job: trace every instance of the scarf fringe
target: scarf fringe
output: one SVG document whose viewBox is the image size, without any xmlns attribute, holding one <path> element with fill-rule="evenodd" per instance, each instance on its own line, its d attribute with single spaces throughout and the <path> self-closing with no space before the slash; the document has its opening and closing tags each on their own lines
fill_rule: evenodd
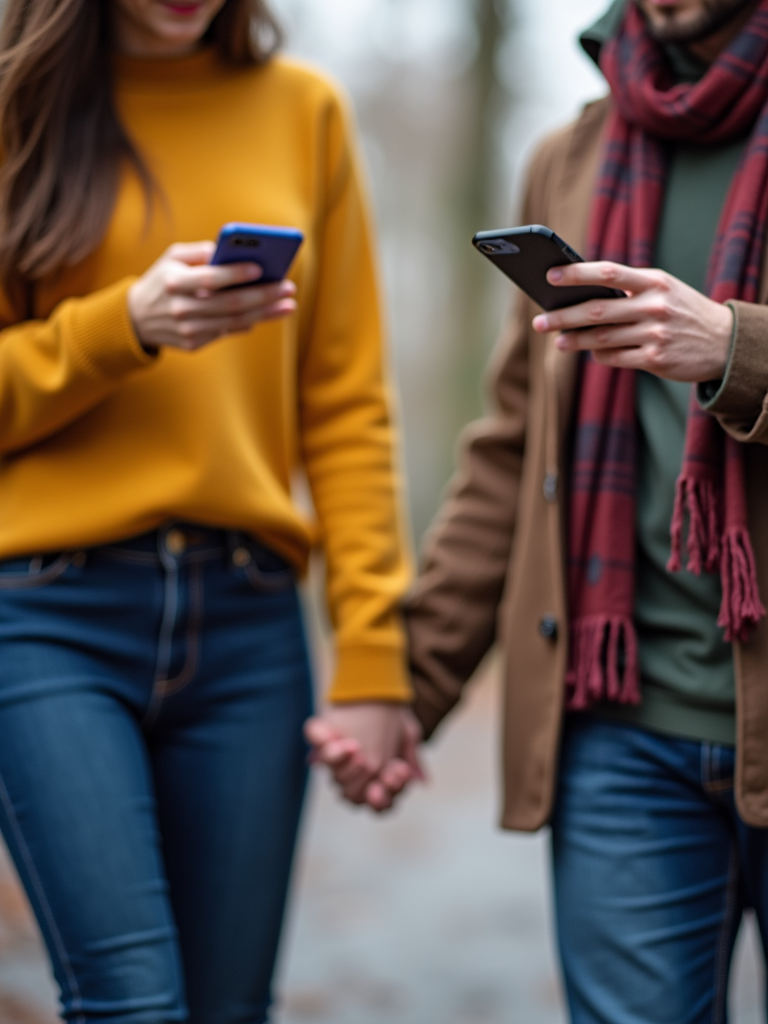
<svg viewBox="0 0 768 1024">
<path fill-rule="evenodd" d="M 755 558 L 747 528 L 743 526 L 732 526 L 724 533 L 721 566 L 722 601 L 717 624 L 724 628 L 726 641 L 745 641 L 765 611 L 759 595 Z"/>
<path fill-rule="evenodd" d="M 719 536 L 718 495 L 713 481 L 681 476 L 677 480 L 673 513 L 670 530 L 671 538 L 671 554 L 666 568 L 673 573 L 681 570 L 681 553 L 683 529 L 686 511 L 688 513 L 687 570 L 699 576 L 703 568 L 710 573 L 717 568 L 721 553 Z"/>
<path fill-rule="evenodd" d="M 640 704 L 640 694 L 636 635 L 631 617 L 600 615 L 579 620 L 571 625 L 571 667 L 568 671 L 566 681 L 567 692 L 566 705 L 567 710 L 583 710 L 596 703 L 605 700 L 623 704 Z M 619 659 L 622 646 L 624 657 L 623 672 L 620 672 Z"/>
</svg>

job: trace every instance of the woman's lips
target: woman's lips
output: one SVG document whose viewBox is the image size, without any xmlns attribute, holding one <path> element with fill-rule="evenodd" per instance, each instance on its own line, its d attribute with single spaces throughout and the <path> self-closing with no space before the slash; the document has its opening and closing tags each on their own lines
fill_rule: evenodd
<svg viewBox="0 0 768 1024">
<path fill-rule="evenodd" d="M 201 3 L 185 4 L 175 3 L 168 0 L 163 0 L 164 7 L 174 14 L 179 16 L 186 17 L 193 15 L 199 11 L 202 5 Z"/>
</svg>

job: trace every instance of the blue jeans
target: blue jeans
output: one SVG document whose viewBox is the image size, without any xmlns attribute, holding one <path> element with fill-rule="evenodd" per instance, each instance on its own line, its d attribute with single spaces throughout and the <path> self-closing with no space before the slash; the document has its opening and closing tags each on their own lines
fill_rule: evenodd
<svg viewBox="0 0 768 1024">
<path fill-rule="evenodd" d="M 171 1024 L 261 1024 L 267 1019 L 270 985 L 306 776 L 302 723 L 311 709 L 310 675 L 293 572 L 275 554 L 241 535 L 191 526 L 168 528 L 114 546 L 0 563 L 0 826 L 43 932 L 60 989 L 64 1018 L 74 1024 Z"/>
<path fill-rule="evenodd" d="M 558 794 L 552 826 L 552 840 L 558 937 L 572 1024 L 720 1024 L 726 1020 L 726 992 L 731 955 L 743 908 L 753 906 L 765 942 L 768 919 L 768 831 L 745 825 L 736 810 L 733 792 L 734 750 L 730 747 L 677 739 L 589 715 L 569 717 L 562 749 Z"/>
</svg>

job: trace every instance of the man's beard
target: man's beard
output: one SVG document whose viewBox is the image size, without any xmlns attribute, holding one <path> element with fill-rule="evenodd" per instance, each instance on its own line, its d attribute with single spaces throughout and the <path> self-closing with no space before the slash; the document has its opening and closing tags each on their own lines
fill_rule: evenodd
<svg viewBox="0 0 768 1024">
<path fill-rule="evenodd" d="M 655 20 L 647 19 L 651 34 L 659 41 L 686 44 L 694 43 L 707 38 L 712 35 L 745 9 L 753 4 L 756 0 L 704 0 L 704 9 L 697 18 L 678 24 L 672 16 L 667 22 L 659 23 Z M 642 0 L 635 0 L 642 9 Z"/>
</svg>

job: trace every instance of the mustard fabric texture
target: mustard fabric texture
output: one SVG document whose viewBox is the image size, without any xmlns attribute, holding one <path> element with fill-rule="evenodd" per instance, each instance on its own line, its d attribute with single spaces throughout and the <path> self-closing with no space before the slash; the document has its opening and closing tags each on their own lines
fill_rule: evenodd
<svg viewBox="0 0 768 1024">
<path fill-rule="evenodd" d="M 158 184 L 149 212 L 136 174 L 125 168 L 111 222 L 102 244 L 89 258 L 35 288 L 33 320 L 23 320 L 4 295 L 0 305 L 0 556 L 86 547 L 137 535 L 173 518 L 248 531 L 283 554 L 303 573 L 314 541 L 322 542 L 327 559 L 327 595 L 338 648 L 331 700 L 410 699 L 398 605 L 410 579 L 410 560 L 404 526 L 367 203 L 344 100 L 323 75 L 281 56 L 258 68 L 232 70 L 221 65 L 211 50 L 179 59 L 158 61 L 115 59 L 117 110 Z M 165 348 L 154 358 L 140 347 L 127 310 L 127 290 L 172 242 L 214 239 L 222 223 L 234 220 L 298 227 L 306 239 L 290 275 L 298 286 L 298 314 L 219 341 L 193 354 Z M 300 466 L 308 482 L 313 510 L 300 510 L 292 495 Z"/>
</svg>

